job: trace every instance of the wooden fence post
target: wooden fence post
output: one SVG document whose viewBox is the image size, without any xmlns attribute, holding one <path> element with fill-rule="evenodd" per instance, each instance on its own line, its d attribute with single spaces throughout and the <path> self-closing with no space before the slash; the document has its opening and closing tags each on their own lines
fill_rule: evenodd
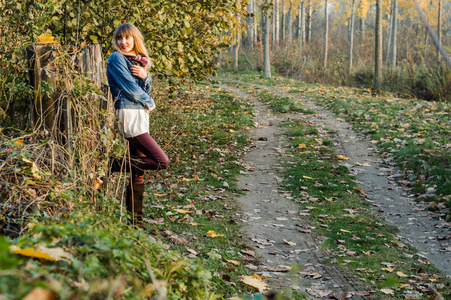
<svg viewBox="0 0 451 300">
<path fill-rule="evenodd" d="M 98 44 L 93 44 L 95 45 L 90 45 L 84 48 L 79 58 L 78 59 L 80 68 L 84 75 L 92 80 L 95 86 L 101 91 L 103 96 L 95 97 L 97 98 L 93 99 L 99 102 L 99 107 L 100 111 L 107 111 L 112 112 L 113 108 L 112 104 L 112 100 L 108 85 L 106 73 L 106 66 L 103 58 L 101 46 Z M 112 125 L 113 120 L 111 118 L 107 119 L 101 118 L 102 126 L 108 125 Z"/>
<path fill-rule="evenodd" d="M 29 63 L 29 76 L 30 84 L 34 87 L 35 91 L 33 99 L 33 113 L 32 117 L 34 130 L 47 130 L 51 132 L 55 130 L 58 124 L 57 123 L 58 107 L 57 103 L 59 99 L 58 91 L 56 87 L 59 75 L 59 70 L 54 60 L 57 58 L 60 47 L 57 43 L 38 43 L 31 45 L 27 48 L 27 55 Z"/>
</svg>

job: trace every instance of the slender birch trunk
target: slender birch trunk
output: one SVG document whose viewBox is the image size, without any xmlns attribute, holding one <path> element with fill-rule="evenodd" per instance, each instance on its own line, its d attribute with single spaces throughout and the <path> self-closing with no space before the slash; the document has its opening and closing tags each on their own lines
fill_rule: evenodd
<svg viewBox="0 0 451 300">
<path fill-rule="evenodd" d="M 264 39 L 263 38 L 264 50 L 264 61 L 263 65 L 264 69 L 263 68 L 265 78 L 271 78 L 271 74 L 270 53 L 270 26 L 269 19 L 267 15 L 268 14 L 264 14 L 264 25 L 263 29 L 264 33 L 263 35 Z M 267 0 L 264 2 L 269 3 L 270 0 Z"/>
<path fill-rule="evenodd" d="M 325 71 L 327 67 L 328 49 L 328 33 L 329 29 L 328 14 L 328 0 L 325 0 L 325 22 L 324 41 L 324 46 L 323 65 Z"/>
<path fill-rule="evenodd" d="M 274 0 L 274 4 L 273 21 L 273 45 L 276 46 L 279 42 L 279 33 L 280 29 L 279 24 L 280 20 L 279 19 L 279 0 Z"/>
<path fill-rule="evenodd" d="M 285 5 L 283 1 L 281 4 L 281 37 L 281 41 L 285 42 L 286 40 L 286 22 L 285 9 Z"/>
<path fill-rule="evenodd" d="M 392 27 L 391 40 L 392 40 L 391 45 L 391 60 L 390 65 L 392 70 L 396 70 L 397 50 L 397 25 L 398 5 L 398 0 L 394 0 L 393 3 Z"/>
<path fill-rule="evenodd" d="M 354 10 L 355 2 L 356 1 L 352 0 L 351 5 L 351 13 L 350 22 L 349 41 L 349 51 L 348 70 L 349 74 L 353 73 L 352 72 L 353 60 L 353 53 L 354 33 L 354 19 L 355 15 Z"/>
<path fill-rule="evenodd" d="M 375 68 L 374 89 L 379 91 L 381 86 L 382 80 L 382 55 L 383 57 L 382 49 L 383 51 L 382 42 L 383 37 L 382 32 L 382 0 L 376 0 L 376 15 L 375 38 Z"/>
<path fill-rule="evenodd" d="M 432 39 L 434 43 L 447 63 L 451 66 L 451 60 L 446 51 L 440 44 L 437 36 L 433 30 L 426 17 L 418 1 L 419 0 L 414 0 L 415 5 L 418 12 Z"/>
<path fill-rule="evenodd" d="M 302 57 L 303 46 L 304 38 L 304 1 L 302 1 L 299 5 L 299 19 L 298 30 L 299 48 L 299 56 Z"/>
<path fill-rule="evenodd" d="M 292 0 L 290 0 L 289 5 L 289 10 L 288 8 L 286 27 L 287 25 L 287 40 L 288 44 L 291 44 L 293 39 L 292 21 Z"/>
<path fill-rule="evenodd" d="M 386 47 L 385 60 L 384 60 L 386 65 L 389 65 L 390 54 L 391 46 L 391 42 L 393 23 L 393 15 L 392 17 L 393 11 L 393 2 L 390 9 L 389 18 L 388 26 L 389 25 L 387 36 L 387 42 Z"/>
<path fill-rule="evenodd" d="M 441 47 L 441 28 L 442 24 L 441 20 L 442 8 L 442 0 L 439 0 L 438 9 L 438 21 L 437 34 L 439 46 Z M 441 50 L 437 49 L 437 58 L 438 62 L 440 62 L 441 56 L 440 51 Z"/>
<path fill-rule="evenodd" d="M 253 27 L 254 23 L 253 17 L 249 16 L 247 19 L 248 28 L 247 29 L 248 36 L 247 37 L 246 43 L 249 51 L 252 51 L 254 47 L 254 38 L 253 33 L 254 35 L 254 31 Z M 250 16 L 254 11 L 254 0 L 250 0 L 249 4 L 248 5 L 248 12 Z"/>
</svg>

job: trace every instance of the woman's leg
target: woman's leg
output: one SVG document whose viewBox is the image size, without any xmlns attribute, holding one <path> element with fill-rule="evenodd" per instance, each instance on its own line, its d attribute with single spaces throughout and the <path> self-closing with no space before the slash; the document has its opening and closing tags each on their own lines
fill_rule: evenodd
<svg viewBox="0 0 451 300">
<path fill-rule="evenodd" d="M 144 170 L 158 170 L 167 168 L 169 163 L 168 157 L 152 137 L 147 133 L 145 133 L 138 136 L 132 138 L 128 138 L 130 146 L 130 151 L 131 155 L 137 157 L 140 162 L 139 167 Z"/>
</svg>

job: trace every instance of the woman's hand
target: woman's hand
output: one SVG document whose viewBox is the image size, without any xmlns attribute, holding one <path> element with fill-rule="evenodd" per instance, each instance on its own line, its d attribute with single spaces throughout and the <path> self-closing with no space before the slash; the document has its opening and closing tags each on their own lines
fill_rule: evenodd
<svg viewBox="0 0 451 300">
<path fill-rule="evenodd" d="M 142 67 L 136 65 L 132 65 L 130 68 L 132 75 L 136 76 L 140 78 L 145 79 L 148 75 L 147 71 Z"/>
</svg>

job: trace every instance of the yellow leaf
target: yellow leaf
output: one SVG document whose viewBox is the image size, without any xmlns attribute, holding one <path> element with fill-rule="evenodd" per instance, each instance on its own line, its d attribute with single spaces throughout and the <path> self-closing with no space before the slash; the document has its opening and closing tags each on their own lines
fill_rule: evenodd
<svg viewBox="0 0 451 300">
<path fill-rule="evenodd" d="M 326 200 L 332 202 L 333 200 L 333 198 L 329 198 L 325 197 Z"/>
<path fill-rule="evenodd" d="M 337 158 L 341 160 L 350 160 L 350 158 L 342 156 L 343 155 L 337 155 Z"/>
<path fill-rule="evenodd" d="M 257 276 L 245 276 L 241 275 L 240 278 L 241 282 L 245 284 L 245 285 L 258 291 L 261 292 L 265 291 L 267 288 L 267 283 L 262 280 L 261 277 Z"/>
<path fill-rule="evenodd" d="M 41 34 L 36 41 L 38 43 L 55 43 L 59 45 L 60 45 L 58 41 L 56 41 L 56 40 L 53 36 L 49 35 Z"/>
<path fill-rule="evenodd" d="M 222 237 L 225 235 L 221 234 L 217 234 L 215 231 L 211 230 L 212 231 L 208 231 L 206 235 L 208 237 L 214 238 L 218 237 Z"/>
<path fill-rule="evenodd" d="M 154 193 L 153 195 L 156 197 L 163 197 L 169 195 L 166 193 Z"/>
<path fill-rule="evenodd" d="M 404 273 L 400 271 L 395 273 L 397 274 L 397 275 L 401 277 L 409 277 L 409 275 L 404 274 Z"/>
<path fill-rule="evenodd" d="M 306 147 L 306 145 L 305 144 L 301 144 L 297 147 L 301 149 L 307 148 Z"/>
<path fill-rule="evenodd" d="M 54 298 L 54 294 L 50 291 L 37 287 L 39 288 L 35 288 L 22 299 L 23 300 L 53 300 Z"/>
<path fill-rule="evenodd" d="M 188 223 L 193 226 L 198 226 L 198 223 L 194 222 L 190 222 L 192 223 Z"/>
<path fill-rule="evenodd" d="M 181 179 L 184 181 L 189 181 L 187 182 L 192 181 L 198 181 L 199 179 L 198 175 L 193 176 L 195 177 L 189 179 L 185 178 Z"/>
<path fill-rule="evenodd" d="M 56 259 L 48 254 L 37 250 L 32 248 L 20 249 L 20 248 L 11 252 L 24 256 L 42 259 L 44 259 L 56 261 Z"/>
<path fill-rule="evenodd" d="M 434 283 L 437 283 L 439 281 L 437 279 L 433 278 L 429 278 L 428 280 Z"/>
<path fill-rule="evenodd" d="M 357 166 L 370 167 L 371 165 L 370 164 L 366 162 L 362 164 L 357 162 L 355 165 Z"/>
<path fill-rule="evenodd" d="M 23 140 L 19 140 L 15 142 L 15 144 L 20 145 L 24 144 L 23 143 Z"/>
<path fill-rule="evenodd" d="M 347 233 L 351 233 L 352 232 L 344 229 L 340 229 L 341 232 Z"/>
<path fill-rule="evenodd" d="M 229 260 L 225 258 L 224 257 L 225 261 L 228 261 L 226 262 L 230 263 L 236 266 L 240 265 L 240 262 L 235 260 Z"/>
<path fill-rule="evenodd" d="M 314 180 L 314 178 L 308 176 L 304 176 L 303 174 L 302 178 L 312 180 Z"/>
<path fill-rule="evenodd" d="M 383 270 L 387 272 L 393 272 L 394 270 L 394 268 L 380 268 Z"/>
<path fill-rule="evenodd" d="M 231 133 L 235 133 L 237 131 L 232 130 L 231 128 L 229 131 Z"/>
<path fill-rule="evenodd" d="M 192 211 L 181 209 L 175 209 L 175 211 L 179 213 L 184 214 L 192 213 Z"/>
</svg>

